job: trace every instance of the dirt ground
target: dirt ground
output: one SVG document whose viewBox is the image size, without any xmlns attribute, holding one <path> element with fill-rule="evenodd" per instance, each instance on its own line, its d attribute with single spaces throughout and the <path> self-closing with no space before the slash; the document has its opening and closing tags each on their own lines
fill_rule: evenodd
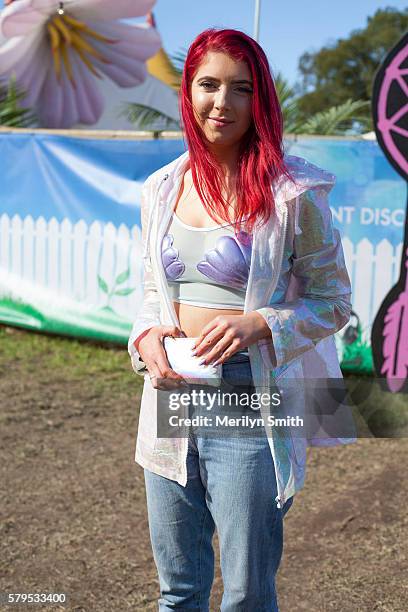
<svg viewBox="0 0 408 612">
<path fill-rule="evenodd" d="M 70 603 L 63 609 L 57 605 L 1 608 L 5 610 L 27 609 L 111 612 L 157 610 L 158 583 L 150 546 L 142 468 L 133 462 L 141 387 L 139 378 L 131 371 L 126 349 L 110 349 L 65 339 L 43 336 L 0 326 L 0 418 L 1 424 L 0 477 L 0 591 L 66 593 Z M 397 439 L 364 439 L 344 447 L 308 450 L 308 472 L 305 488 L 297 494 L 285 520 L 285 548 L 277 583 L 281 612 L 375 612 L 406 612 L 408 608 L 408 517 L 407 438 Z M 217 556 L 217 570 L 211 600 L 211 611 L 219 610 L 223 587 Z"/>
</svg>

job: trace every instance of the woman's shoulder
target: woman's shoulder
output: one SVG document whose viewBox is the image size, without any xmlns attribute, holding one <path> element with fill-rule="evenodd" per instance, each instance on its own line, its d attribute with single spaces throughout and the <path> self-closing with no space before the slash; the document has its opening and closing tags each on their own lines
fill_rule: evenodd
<svg viewBox="0 0 408 612">
<path fill-rule="evenodd" d="M 287 201 L 297 197 L 307 190 L 320 187 L 330 191 L 336 182 L 336 176 L 332 173 L 310 162 L 302 157 L 291 155 L 285 155 L 284 160 L 287 169 L 292 179 L 291 181 L 286 177 L 284 177 L 274 183 L 275 195 L 278 191 L 283 194 L 283 199 Z"/>
<path fill-rule="evenodd" d="M 334 174 L 311 162 L 302 157 L 293 155 L 285 155 L 284 160 L 290 172 L 296 175 L 296 177 L 316 178 L 320 180 L 324 180 L 328 182 L 334 182 L 336 178 Z"/>
</svg>

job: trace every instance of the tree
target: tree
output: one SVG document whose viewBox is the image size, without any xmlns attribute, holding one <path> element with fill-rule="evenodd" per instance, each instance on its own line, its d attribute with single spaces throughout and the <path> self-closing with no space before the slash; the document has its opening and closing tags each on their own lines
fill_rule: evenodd
<svg viewBox="0 0 408 612">
<path fill-rule="evenodd" d="M 373 16 L 368 18 L 365 29 L 351 31 L 349 38 L 337 40 L 334 44 L 323 47 L 320 51 L 303 53 L 299 61 L 299 70 L 302 75 L 302 82 L 297 88 L 299 110 L 305 118 L 334 106 L 339 106 L 349 100 L 369 101 L 371 97 L 372 85 L 375 74 L 387 53 L 401 37 L 408 27 L 408 8 L 401 12 L 389 7 L 377 11 Z M 369 114 L 369 108 L 367 108 L 366 124 Z"/>
<path fill-rule="evenodd" d="M 329 105 L 325 110 L 305 118 L 299 107 L 299 99 L 296 95 L 294 89 L 290 87 L 288 83 L 279 71 L 274 80 L 279 101 L 281 106 L 284 122 L 284 131 L 286 134 L 309 135 L 344 135 L 352 128 L 356 121 L 361 125 L 365 125 L 365 119 L 369 105 L 369 101 L 355 100 L 349 99 L 337 106 L 333 106 Z"/>
</svg>

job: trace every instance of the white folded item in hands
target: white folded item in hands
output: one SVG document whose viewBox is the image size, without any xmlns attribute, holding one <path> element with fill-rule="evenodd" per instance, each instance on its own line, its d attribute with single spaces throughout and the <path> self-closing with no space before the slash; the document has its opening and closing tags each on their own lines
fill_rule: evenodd
<svg viewBox="0 0 408 612">
<path fill-rule="evenodd" d="M 192 354 L 192 348 L 198 338 L 188 337 L 174 338 L 167 335 L 162 342 L 164 346 L 170 366 L 176 372 L 185 378 L 187 383 L 214 385 L 217 386 L 220 382 L 222 374 L 222 364 L 214 365 L 210 364 L 206 365 L 200 365 L 199 362 L 206 356 L 203 354 L 198 357 Z"/>
</svg>

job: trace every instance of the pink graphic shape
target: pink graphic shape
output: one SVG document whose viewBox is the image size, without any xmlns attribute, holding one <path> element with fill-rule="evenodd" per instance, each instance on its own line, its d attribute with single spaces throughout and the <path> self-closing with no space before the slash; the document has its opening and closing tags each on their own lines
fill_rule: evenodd
<svg viewBox="0 0 408 612">
<path fill-rule="evenodd" d="M 405 46 L 394 58 L 391 63 L 385 71 L 385 73 L 378 98 L 377 113 L 378 118 L 377 127 L 381 132 L 385 146 L 389 154 L 398 166 L 403 170 L 405 174 L 408 174 L 408 161 L 405 157 L 399 150 L 392 135 L 397 133 L 408 138 L 408 131 L 395 124 L 408 112 L 408 85 L 403 77 L 408 74 L 408 68 L 401 68 L 408 56 L 408 46 Z M 389 97 L 391 94 L 391 88 L 395 81 L 406 96 L 407 103 L 390 117 L 387 117 L 387 106 Z"/>
<path fill-rule="evenodd" d="M 394 393 L 400 391 L 404 385 L 408 374 L 408 274 L 407 276 L 404 290 L 400 293 L 398 297 L 388 308 L 384 319 L 383 338 L 384 336 L 383 351 L 384 362 L 381 370 L 381 374 L 386 374 L 386 377 L 389 389 Z M 406 254 L 405 266 L 408 270 L 408 248 Z"/>
</svg>

